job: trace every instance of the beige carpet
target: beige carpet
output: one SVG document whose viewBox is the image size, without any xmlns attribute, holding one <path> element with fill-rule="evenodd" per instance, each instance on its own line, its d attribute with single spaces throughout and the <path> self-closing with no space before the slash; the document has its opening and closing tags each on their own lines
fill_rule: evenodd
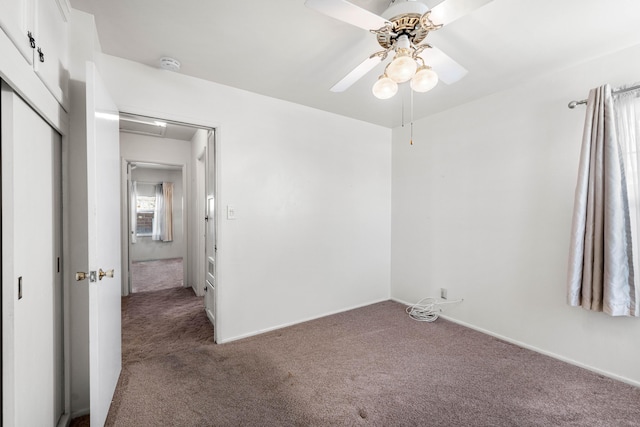
<svg viewBox="0 0 640 427">
<path fill-rule="evenodd" d="M 544 426 L 640 426 L 640 389 L 601 376 L 493 338 L 441 319 L 429 324 L 409 320 L 402 305 L 388 301 L 219 346 L 212 342 L 213 331 L 202 308 L 202 299 L 194 296 L 190 289 L 171 289 L 130 295 L 123 299 L 123 348 L 124 366 L 107 422 L 111 426 Z"/>
<path fill-rule="evenodd" d="M 169 259 L 132 262 L 131 267 L 132 292 L 146 292 L 178 287 L 183 287 L 183 258 L 173 258 Z"/>
</svg>

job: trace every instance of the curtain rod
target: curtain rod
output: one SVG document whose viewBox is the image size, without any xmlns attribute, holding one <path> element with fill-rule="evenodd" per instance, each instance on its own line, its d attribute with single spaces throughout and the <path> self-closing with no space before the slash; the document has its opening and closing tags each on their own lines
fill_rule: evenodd
<svg viewBox="0 0 640 427">
<path fill-rule="evenodd" d="M 640 89 L 640 85 L 636 85 L 631 87 L 614 91 L 613 90 L 613 94 L 617 94 L 624 93 Z M 586 99 L 582 99 L 584 100 L 576 101 L 572 101 L 568 104 L 568 108 L 573 109 L 578 105 L 586 104 L 588 100 Z"/>
</svg>

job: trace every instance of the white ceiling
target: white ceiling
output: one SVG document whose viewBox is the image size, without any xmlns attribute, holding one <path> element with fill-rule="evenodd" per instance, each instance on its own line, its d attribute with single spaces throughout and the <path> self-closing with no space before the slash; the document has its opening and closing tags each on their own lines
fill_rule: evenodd
<svg viewBox="0 0 640 427">
<path fill-rule="evenodd" d="M 403 97 L 408 117 L 408 91 L 402 90 L 392 100 L 378 100 L 371 94 L 371 87 L 384 67 L 383 63 L 344 93 L 332 93 L 328 89 L 378 48 L 373 35 L 305 7 L 304 0 L 180 0 L 70 0 L 74 8 L 94 14 L 102 47 L 105 53 L 157 67 L 161 56 L 170 56 L 183 63 L 180 73 L 390 127 L 401 125 Z M 468 75 L 453 85 L 440 84 L 431 92 L 414 95 L 414 118 L 423 117 L 515 85 L 541 74 L 552 72 L 630 46 L 640 43 L 640 0 L 495 0 L 485 6 L 428 36 L 427 41 L 441 49 L 470 71 Z M 352 0 L 356 4 L 379 14 L 388 6 L 390 0 Z M 432 7 L 440 0 L 422 0 Z"/>
</svg>

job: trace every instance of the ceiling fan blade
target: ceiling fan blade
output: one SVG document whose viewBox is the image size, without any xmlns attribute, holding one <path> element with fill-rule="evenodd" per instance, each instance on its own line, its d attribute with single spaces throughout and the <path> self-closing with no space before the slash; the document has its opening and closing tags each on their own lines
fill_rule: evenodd
<svg viewBox="0 0 640 427">
<path fill-rule="evenodd" d="M 426 64 L 432 67 L 434 71 L 438 74 L 439 80 L 449 85 L 456 82 L 464 77 L 469 72 L 454 60 L 439 49 L 435 47 L 432 47 L 424 50 L 419 56 L 423 58 Z"/>
<path fill-rule="evenodd" d="M 492 1 L 493 0 L 445 0 L 431 9 L 430 19 L 435 24 L 447 25 L 452 22 L 466 15 Z"/>
<path fill-rule="evenodd" d="M 343 92 L 365 75 L 381 62 L 381 57 L 377 56 L 368 58 L 360 64 L 330 89 L 333 92 Z"/>
<path fill-rule="evenodd" d="M 345 0 L 306 0 L 304 4 L 308 7 L 331 17 L 366 30 L 379 29 L 390 23 L 383 18 L 367 10 L 353 4 Z"/>
</svg>

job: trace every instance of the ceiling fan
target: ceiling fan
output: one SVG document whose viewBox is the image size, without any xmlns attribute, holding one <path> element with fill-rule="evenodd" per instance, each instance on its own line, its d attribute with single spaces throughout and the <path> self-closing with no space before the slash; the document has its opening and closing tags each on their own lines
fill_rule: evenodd
<svg viewBox="0 0 640 427">
<path fill-rule="evenodd" d="M 374 95 L 382 100 L 396 95 L 398 84 L 409 81 L 413 90 L 419 92 L 426 92 L 436 86 L 440 79 L 447 84 L 451 84 L 461 79 L 468 71 L 439 49 L 423 41 L 430 32 L 437 30 L 493 0 L 445 0 L 431 9 L 424 3 L 414 0 L 391 0 L 391 4 L 380 16 L 344 0 L 305 0 L 306 6 L 326 15 L 369 31 L 375 35 L 382 49 L 372 54 L 330 89 L 334 92 L 343 92 L 393 53 L 393 59 L 387 66 L 372 88 Z"/>
</svg>

